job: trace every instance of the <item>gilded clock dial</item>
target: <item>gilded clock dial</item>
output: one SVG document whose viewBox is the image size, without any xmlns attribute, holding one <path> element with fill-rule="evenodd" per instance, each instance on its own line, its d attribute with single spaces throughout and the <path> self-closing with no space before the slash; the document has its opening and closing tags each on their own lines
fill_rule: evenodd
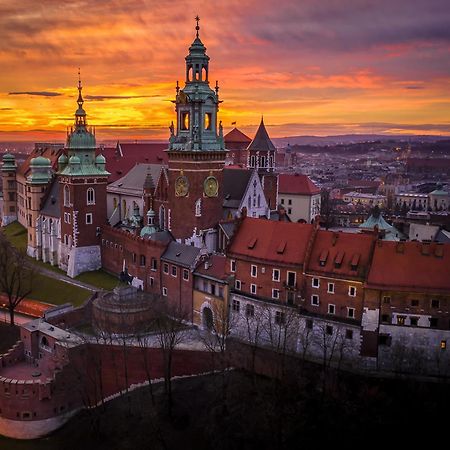
<svg viewBox="0 0 450 450">
<path fill-rule="evenodd" d="M 210 197 L 214 197 L 218 195 L 218 182 L 216 178 L 212 176 L 210 176 L 205 179 L 204 186 L 204 191 L 206 196 Z"/>
<path fill-rule="evenodd" d="M 185 196 L 188 194 L 189 188 L 189 182 L 186 176 L 180 176 L 176 179 L 175 186 L 175 192 L 177 196 Z"/>
</svg>

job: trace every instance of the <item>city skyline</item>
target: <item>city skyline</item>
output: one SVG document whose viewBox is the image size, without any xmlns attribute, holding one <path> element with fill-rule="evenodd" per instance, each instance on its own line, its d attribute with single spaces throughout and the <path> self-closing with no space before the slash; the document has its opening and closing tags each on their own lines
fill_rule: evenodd
<svg viewBox="0 0 450 450">
<path fill-rule="evenodd" d="M 183 85 L 183 59 L 195 35 L 194 15 L 200 14 L 200 35 L 213 59 L 210 71 L 211 85 L 218 79 L 222 101 L 220 117 L 227 130 L 234 121 L 245 132 L 253 134 L 262 114 L 272 137 L 307 134 L 323 135 L 355 133 L 401 133 L 450 135 L 449 30 L 450 9 L 445 1 L 394 2 L 323 2 L 320 6 L 309 0 L 298 5 L 293 2 L 284 2 L 275 10 L 273 1 L 253 2 L 203 3 L 199 2 L 101 1 L 91 5 L 84 1 L 72 1 L 64 5 L 48 0 L 36 4 L 27 0 L 18 5 L 8 0 L 0 8 L 0 22 L 4 31 L 0 52 L 4 75 L 0 79 L 0 140 L 63 140 L 67 126 L 72 125 L 78 73 L 80 66 L 89 123 L 96 126 L 99 139 L 168 139 L 176 81 Z"/>
</svg>

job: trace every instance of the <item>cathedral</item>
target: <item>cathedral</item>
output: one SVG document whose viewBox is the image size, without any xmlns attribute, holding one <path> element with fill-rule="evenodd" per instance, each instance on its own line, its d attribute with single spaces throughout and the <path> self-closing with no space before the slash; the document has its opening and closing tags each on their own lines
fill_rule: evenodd
<svg viewBox="0 0 450 450">
<path fill-rule="evenodd" d="M 230 142 L 237 133 L 250 141 L 241 152 L 245 155 L 239 168 L 231 168 L 222 123 L 218 118 L 220 102 L 218 81 L 210 87 L 209 58 L 200 36 L 199 22 L 197 17 L 195 37 L 185 58 L 185 87 L 176 86 L 176 95 L 173 101 L 176 116 L 169 128 L 170 134 L 167 148 L 160 164 L 138 164 L 120 179 L 110 183 L 107 160 L 97 145 L 94 129 L 88 126 L 82 91 L 82 84 L 79 76 L 77 105 L 74 124 L 68 132 L 65 146 L 48 148 L 36 147 L 26 162 L 18 168 L 12 155 L 6 154 L 3 159 L 2 174 L 5 201 L 3 207 L 3 225 L 18 219 L 28 230 L 28 255 L 59 267 L 72 277 L 102 267 L 101 243 L 103 227 L 110 226 L 151 240 L 154 233 L 164 233 L 177 243 L 200 248 L 205 255 L 224 249 L 226 244 L 220 223 L 233 221 L 243 214 L 268 218 L 277 207 L 278 189 L 278 176 L 275 170 L 276 151 L 262 120 L 253 141 L 237 130 L 230 132 Z M 126 179 L 138 196 L 127 204 L 124 185 Z"/>
</svg>

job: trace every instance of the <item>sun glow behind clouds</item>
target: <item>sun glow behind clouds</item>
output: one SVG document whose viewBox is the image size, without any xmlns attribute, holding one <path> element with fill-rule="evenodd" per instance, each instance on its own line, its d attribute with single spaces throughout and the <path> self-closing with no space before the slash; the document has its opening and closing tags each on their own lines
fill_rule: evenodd
<svg viewBox="0 0 450 450">
<path fill-rule="evenodd" d="M 220 116 L 226 128 L 235 120 L 243 131 L 252 134 L 263 112 L 272 136 L 300 134 L 329 134 L 355 132 L 405 132 L 450 134 L 449 112 L 450 108 L 450 5 L 444 0 L 417 1 L 412 4 L 406 0 L 369 2 L 345 0 L 338 2 L 252 0 L 219 2 L 134 0 L 125 2 L 117 0 L 73 0 L 65 2 L 24 0 L 3 0 L 0 6 L 0 26 L 3 32 L 0 48 L 1 75 L 0 80 L 0 139 L 63 139 L 66 127 L 71 125 L 75 109 L 77 68 L 81 66 L 88 122 L 97 127 L 99 139 L 130 138 L 168 138 L 168 125 L 174 118 L 173 103 L 176 79 L 183 83 L 185 55 L 194 36 L 194 15 L 201 14 L 201 35 L 211 58 L 210 81 L 220 80 L 222 102 Z"/>
</svg>

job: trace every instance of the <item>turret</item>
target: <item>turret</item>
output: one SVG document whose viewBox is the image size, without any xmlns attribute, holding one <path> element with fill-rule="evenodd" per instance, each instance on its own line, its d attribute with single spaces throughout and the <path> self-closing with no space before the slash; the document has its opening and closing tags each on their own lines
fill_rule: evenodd
<svg viewBox="0 0 450 450">
<path fill-rule="evenodd" d="M 4 153 L 2 161 L 1 173 L 2 179 L 3 201 L 3 208 L 1 220 L 1 226 L 5 226 L 12 222 L 17 220 L 17 206 L 16 183 L 16 173 L 17 167 L 14 155 L 8 153 Z"/>
</svg>

